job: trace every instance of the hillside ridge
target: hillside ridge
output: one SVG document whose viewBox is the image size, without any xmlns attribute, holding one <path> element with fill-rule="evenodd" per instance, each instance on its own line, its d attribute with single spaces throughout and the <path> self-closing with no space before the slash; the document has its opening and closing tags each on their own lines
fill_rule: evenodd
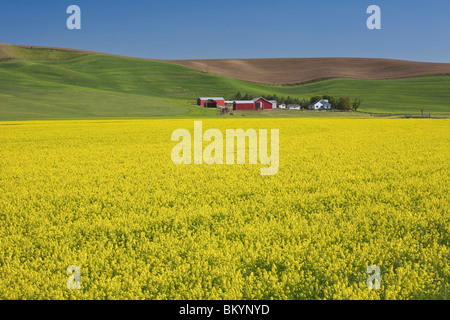
<svg viewBox="0 0 450 320">
<path fill-rule="evenodd" d="M 166 62 L 184 66 L 208 73 L 215 74 L 242 81 L 277 85 L 284 84 L 300 84 L 327 79 L 340 78 L 348 78 L 366 80 L 399 79 L 450 74 L 450 63 L 439 63 L 389 59 L 375 58 L 268 58 L 246 59 L 202 59 L 180 60 L 169 60 L 141 58 L 77 49 L 39 46 L 21 45 L 0 44 L 0 62 L 17 59 L 39 59 L 43 61 L 66 60 L 86 55 L 102 55 L 137 59 L 141 60 Z M 36 55 L 36 50 L 44 50 L 46 54 Z"/>
<path fill-rule="evenodd" d="M 41 46 L 21 45 L 16 45 L 0 43 L 0 61 L 13 60 L 19 60 L 23 59 L 27 60 L 28 57 L 35 58 L 36 51 L 46 51 L 63 53 L 68 54 L 74 54 L 75 57 L 78 57 L 90 55 L 100 55 L 118 57 L 127 58 L 150 61 L 161 61 L 163 60 L 144 58 L 134 57 L 94 51 L 79 49 L 56 47 Z M 47 59 L 44 54 L 41 61 L 56 61 L 53 59 Z M 68 60 L 62 58 L 56 60 Z M 26 53 L 30 53 L 27 58 Z M 36 55 L 39 57 L 41 55 Z"/>
</svg>

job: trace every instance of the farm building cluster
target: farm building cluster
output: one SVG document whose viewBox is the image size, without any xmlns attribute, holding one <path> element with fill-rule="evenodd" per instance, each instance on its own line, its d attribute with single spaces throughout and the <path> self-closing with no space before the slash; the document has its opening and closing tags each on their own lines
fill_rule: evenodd
<svg viewBox="0 0 450 320">
<path fill-rule="evenodd" d="M 272 110 L 277 108 L 283 109 L 300 110 L 300 105 L 288 105 L 282 104 L 278 105 L 276 100 L 268 100 L 262 97 L 255 98 L 252 100 L 245 100 L 227 101 L 222 97 L 199 97 L 197 100 L 197 105 L 200 106 L 210 108 L 218 108 L 231 107 L 235 110 Z M 309 105 L 309 110 L 327 110 L 331 109 L 331 105 L 328 100 L 320 99 Z"/>
<path fill-rule="evenodd" d="M 271 110 L 277 108 L 277 102 L 273 100 L 267 100 L 261 97 L 250 100 L 245 100 L 227 101 L 222 97 L 200 97 L 197 101 L 197 105 L 210 108 L 216 108 L 222 106 L 232 106 L 234 110 Z"/>
</svg>

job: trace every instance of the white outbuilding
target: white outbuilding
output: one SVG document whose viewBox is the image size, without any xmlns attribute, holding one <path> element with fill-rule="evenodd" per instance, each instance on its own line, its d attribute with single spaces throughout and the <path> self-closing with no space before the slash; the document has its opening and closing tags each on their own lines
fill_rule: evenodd
<svg viewBox="0 0 450 320">
<path fill-rule="evenodd" d="M 275 100 L 269 100 L 269 101 L 272 105 L 272 109 L 276 109 L 277 107 L 277 101 Z"/>
<path fill-rule="evenodd" d="M 320 99 L 309 105 L 309 109 L 312 110 L 327 110 L 331 109 L 331 105 L 328 100 L 324 99 Z"/>
</svg>

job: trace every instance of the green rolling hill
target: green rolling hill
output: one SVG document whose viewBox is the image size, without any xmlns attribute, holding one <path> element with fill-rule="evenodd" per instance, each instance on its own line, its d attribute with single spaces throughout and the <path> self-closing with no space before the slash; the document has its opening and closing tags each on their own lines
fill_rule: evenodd
<svg viewBox="0 0 450 320">
<path fill-rule="evenodd" d="M 8 45 L 0 45 L 0 120 L 67 119 L 90 119 L 156 117 L 217 117 L 217 110 L 209 110 L 189 104 L 195 101 L 198 96 L 220 96 L 229 97 L 238 91 L 254 95 L 265 94 L 273 94 L 310 99 L 312 95 L 321 94 L 360 96 L 364 101 L 360 111 L 387 113 L 394 111 L 398 113 L 419 113 L 422 108 L 426 113 L 450 115 L 450 76 L 421 77 L 404 79 L 386 80 L 332 79 L 301 85 L 277 86 L 240 81 L 204 72 L 168 62 L 148 60 L 55 49 L 17 47 Z"/>
</svg>

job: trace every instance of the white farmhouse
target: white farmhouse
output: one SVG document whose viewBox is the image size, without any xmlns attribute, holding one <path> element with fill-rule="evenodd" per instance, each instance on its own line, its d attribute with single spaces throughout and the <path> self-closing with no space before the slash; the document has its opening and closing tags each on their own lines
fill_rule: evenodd
<svg viewBox="0 0 450 320">
<path fill-rule="evenodd" d="M 324 99 L 320 99 L 309 105 L 309 109 L 312 110 L 327 110 L 331 109 L 331 105 L 328 100 Z"/>
</svg>

